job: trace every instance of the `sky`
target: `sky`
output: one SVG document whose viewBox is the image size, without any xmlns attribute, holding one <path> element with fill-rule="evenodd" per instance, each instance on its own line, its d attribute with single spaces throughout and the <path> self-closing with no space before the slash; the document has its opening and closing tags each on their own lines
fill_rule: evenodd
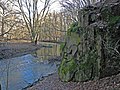
<svg viewBox="0 0 120 90">
<path fill-rule="evenodd" d="M 61 7 L 58 0 L 56 0 L 56 2 L 52 4 L 51 8 L 52 12 L 53 10 L 58 11 L 60 11 Z"/>
<path fill-rule="evenodd" d="M 53 4 L 50 6 L 50 10 L 52 11 L 56 10 L 54 11 L 60 11 L 61 7 L 59 3 L 59 0 L 51 0 L 50 2 Z M 43 8 L 44 4 L 45 3 L 40 3 L 39 7 L 40 6 L 42 6 Z M 44 0 L 40 0 L 44 2 L 46 1 Z M 54 3 L 52 3 L 53 1 Z M 55 1 L 56 2 L 54 2 L 54 1 Z"/>
</svg>

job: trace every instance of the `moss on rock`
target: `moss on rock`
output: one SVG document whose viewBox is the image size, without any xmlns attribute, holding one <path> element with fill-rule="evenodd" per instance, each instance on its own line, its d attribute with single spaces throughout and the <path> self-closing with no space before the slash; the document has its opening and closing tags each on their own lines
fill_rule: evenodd
<svg viewBox="0 0 120 90">
<path fill-rule="evenodd" d="M 85 14 L 86 15 L 81 15 L 81 18 L 85 20 L 79 20 L 82 26 L 81 28 L 76 22 L 71 25 L 67 33 L 66 46 L 65 44 L 64 50 L 62 50 L 63 55 L 62 57 L 62 61 L 59 68 L 58 72 L 61 80 L 64 81 L 71 81 L 69 80 L 78 81 L 84 81 L 96 79 L 118 73 L 120 69 L 120 61 L 119 63 L 120 58 L 119 54 L 120 50 L 120 39 L 119 41 L 120 35 L 119 37 L 120 31 L 120 15 L 117 15 L 117 11 L 113 11 L 115 10 L 111 8 L 114 7 L 119 7 L 120 10 L 120 8 L 119 6 L 120 2 L 119 4 L 114 4 L 112 5 L 114 6 L 109 5 L 105 5 L 102 7 L 97 7 L 97 11 L 96 9 L 93 11 L 88 10 L 88 13 L 86 14 L 90 14 L 92 13 L 94 14 L 90 16 Z M 96 12 L 96 15 L 99 14 L 97 15 L 99 16 L 95 16 L 94 12 Z M 93 22 L 90 21 L 90 20 L 95 21 Z M 88 24 L 87 22 L 90 22 L 88 26 Z M 114 9 L 118 10 L 117 8 Z M 61 45 L 62 47 L 64 46 L 62 45 Z M 84 21 L 87 20 L 86 22 Z"/>
<path fill-rule="evenodd" d="M 60 79 L 63 81 L 68 81 L 72 80 L 73 77 L 75 72 L 76 72 L 76 68 L 77 66 L 74 59 L 72 58 L 69 60 L 63 59 L 60 66 L 58 70 L 59 72 Z"/>
</svg>

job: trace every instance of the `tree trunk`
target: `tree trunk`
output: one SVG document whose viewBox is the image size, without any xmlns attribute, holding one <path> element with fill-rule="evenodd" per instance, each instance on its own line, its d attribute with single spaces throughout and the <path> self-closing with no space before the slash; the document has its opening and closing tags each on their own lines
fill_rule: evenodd
<svg viewBox="0 0 120 90">
<path fill-rule="evenodd" d="M 1 32 L 1 36 L 4 37 L 4 15 L 2 18 L 2 23 Z M 3 16 L 5 12 L 4 13 L 4 8 L 2 9 L 3 11 Z"/>
</svg>

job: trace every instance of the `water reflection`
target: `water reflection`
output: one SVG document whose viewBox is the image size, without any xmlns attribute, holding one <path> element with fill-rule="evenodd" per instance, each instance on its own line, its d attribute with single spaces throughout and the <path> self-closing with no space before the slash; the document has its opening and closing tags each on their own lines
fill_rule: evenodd
<svg viewBox="0 0 120 90">
<path fill-rule="evenodd" d="M 28 54 L 23 56 L 10 59 L 2 60 L 0 62 L 0 83 L 2 86 L 2 90 L 7 90 L 5 89 L 12 90 L 20 90 L 25 87 L 29 85 L 30 84 L 31 84 L 39 79 L 42 79 L 42 77 L 47 76 L 50 74 L 54 73 L 57 69 L 57 65 L 60 63 L 57 61 L 49 61 L 46 59 L 51 58 L 55 56 L 59 56 L 59 45 L 55 44 L 51 44 L 52 47 L 44 47 L 37 51 L 31 54 Z"/>
<path fill-rule="evenodd" d="M 60 48 L 59 44 L 44 44 L 44 47 L 39 50 L 38 50 L 35 52 L 31 54 L 38 58 L 41 58 L 41 60 L 46 60 L 52 58 L 56 56 L 60 56 L 60 51 L 59 53 Z"/>
</svg>

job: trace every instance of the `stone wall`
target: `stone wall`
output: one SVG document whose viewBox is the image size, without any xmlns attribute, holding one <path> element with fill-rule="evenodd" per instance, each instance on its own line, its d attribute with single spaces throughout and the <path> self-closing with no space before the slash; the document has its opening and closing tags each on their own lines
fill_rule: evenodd
<svg viewBox="0 0 120 90">
<path fill-rule="evenodd" d="M 59 75 L 61 80 L 64 81 L 84 81 L 96 79 L 115 74 L 119 73 L 120 69 L 120 44 L 120 10 L 119 12 L 120 6 L 120 2 L 116 2 L 112 3 L 102 4 L 98 6 L 96 5 L 83 8 L 79 13 L 80 13 L 80 19 L 79 21 L 80 27 L 76 32 L 72 32 L 67 36 L 66 41 L 64 44 L 64 46 L 62 49 L 62 61 L 59 68 Z"/>
</svg>

